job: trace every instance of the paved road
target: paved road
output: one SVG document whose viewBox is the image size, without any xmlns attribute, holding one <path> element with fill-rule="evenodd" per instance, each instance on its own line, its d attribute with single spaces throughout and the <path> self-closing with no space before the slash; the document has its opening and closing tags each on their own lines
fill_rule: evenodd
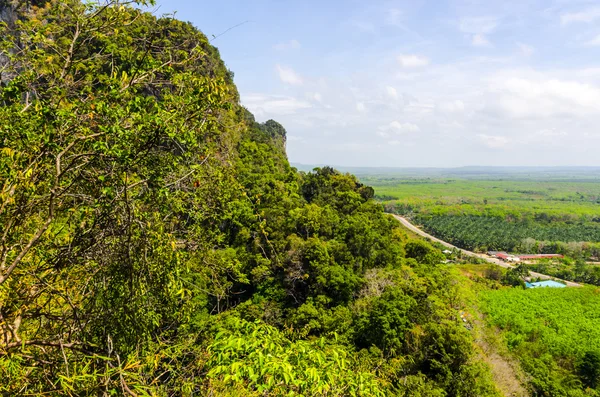
<svg viewBox="0 0 600 397">
<path fill-rule="evenodd" d="M 486 260 L 487 262 L 495 264 L 505 268 L 513 268 L 513 266 L 501 260 L 482 254 L 475 253 L 470 251 L 459 248 L 449 243 L 439 239 L 423 231 L 411 223 L 406 218 L 393 214 L 392 215 L 407 228 L 415 233 L 439 243 L 451 249 L 457 249 L 466 255 L 480 258 Z M 581 287 L 581 285 L 577 283 L 560 279 L 535 272 L 530 272 L 530 275 L 537 278 L 551 280 L 558 280 L 564 282 L 567 286 L 574 287 Z"/>
</svg>

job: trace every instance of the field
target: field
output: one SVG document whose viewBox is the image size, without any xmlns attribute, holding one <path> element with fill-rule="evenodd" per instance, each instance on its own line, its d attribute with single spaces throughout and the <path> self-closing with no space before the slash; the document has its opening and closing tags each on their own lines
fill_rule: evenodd
<svg viewBox="0 0 600 397">
<path fill-rule="evenodd" d="M 389 211 L 405 215 L 434 235 L 463 248 L 479 251 L 494 250 L 528 253 L 561 253 L 575 257 L 583 257 L 588 260 L 599 255 L 600 229 L 600 171 L 595 169 L 557 169 L 551 172 L 546 169 L 511 169 L 505 172 L 493 168 L 481 169 L 477 172 L 461 170 L 456 171 L 423 171 L 420 175 L 416 171 L 378 174 L 366 173 L 359 175 L 362 182 L 374 187 L 376 198 L 384 202 Z"/>
<path fill-rule="evenodd" d="M 579 396 L 588 395 L 597 396 L 596 392 L 588 389 L 586 394 L 582 391 L 589 386 L 594 387 L 600 370 L 600 361 L 596 360 L 600 351 L 600 290 L 592 287 L 581 288 L 524 290 L 517 288 L 512 288 L 481 292 L 481 309 L 487 316 L 487 323 L 502 330 L 503 341 L 508 348 L 520 361 L 522 368 L 531 378 L 530 384 L 536 396 Z"/>
<path fill-rule="evenodd" d="M 374 187 L 377 197 L 384 201 L 396 203 L 404 212 L 419 211 L 425 208 L 432 213 L 461 213 L 474 215 L 502 213 L 507 213 L 517 218 L 521 217 L 524 213 L 546 213 L 549 217 L 558 216 L 564 219 L 576 220 L 580 217 L 600 217 L 600 179 L 566 181 L 562 180 L 509 180 L 431 179 L 368 177 L 362 176 L 361 181 Z"/>
</svg>

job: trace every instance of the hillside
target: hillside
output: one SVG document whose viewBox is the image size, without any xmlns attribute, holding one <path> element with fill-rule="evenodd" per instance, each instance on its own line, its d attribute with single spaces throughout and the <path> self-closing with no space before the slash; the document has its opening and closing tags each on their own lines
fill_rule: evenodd
<svg viewBox="0 0 600 397">
<path fill-rule="evenodd" d="M 168 16 L 156 17 L 117 0 L 106 5 L 70 0 L 13 8 L 17 22 L 2 26 L 1 45 L 5 57 L 0 100 L 0 392 L 4 395 L 84 395 L 177 396 L 205 395 L 438 396 L 497 396 L 488 368 L 479 360 L 473 338 L 460 319 L 462 300 L 456 273 L 441 264 L 441 252 L 424 241 L 411 239 L 373 198 L 373 190 L 352 176 L 324 167 L 307 174 L 290 166 L 285 153 L 286 129 L 275 121 L 260 123 L 242 106 L 230 72 L 206 37 L 191 25 Z"/>
</svg>

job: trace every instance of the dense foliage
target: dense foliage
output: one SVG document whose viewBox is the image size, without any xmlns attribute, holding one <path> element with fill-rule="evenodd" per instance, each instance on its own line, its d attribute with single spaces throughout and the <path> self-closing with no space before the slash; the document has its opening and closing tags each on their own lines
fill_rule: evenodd
<svg viewBox="0 0 600 397">
<path fill-rule="evenodd" d="M 581 259 L 572 260 L 568 258 L 565 258 L 561 260 L 542 260 L 536 263 L 529 265 L 530 269 L 537 272 L 553 276 L 562 279 L 600 286 L 600 267 L 596 264 L 589 264 Z"/>
<path fill-rule="evenodd" d="M 496 396 L 487 368 L 477 361 L 472 338 L 457 316 L 462 303 L 454 275 L 441 265 L 441 253 L 426 242 L 411 240 L 374 200 L 372 190 L 354 177 L 325 167 L 306 174 L 291 168 L 284 153 L 286 130 L 273 120 L 260 124 L 241 105 L 230 73 L 204 35 L 190 25 L 167 16 L 159 18 L 116 0 L 105 3 L 54 0 L 34 3 L 2 2 L 16 17 L 1 26 L 2 70 L 0 105 L 0 392 L 7 395 L 307 395 Z"/>
<path fill-rule="evenodd" d="M 435 236 L 458 246 L 473 250 L 506 250 L 511 252 L 534 253 L 550 253 L 599 255 L 600 251 L 600 244 L 589 244 L 581 247 L 566 242 L 600 242 L 600 224 L 589 222 L 576 222 L 572 223 L 558 222 L 506 220 L 506 218 L 481 215 L 419 215 L 414 218 L 420 224 L 429 232 Z"/>
<path fill-rule="evenodd" d="M 597 356 L 600 349 L 600 292 L 594 287 L 561 289 L 545 288 L 525 290 L 516 288 L 488 291 L 483 294 L 484 309 L 487 313 L 489 322 L 503 330 L 506 344 L 520 360 L 523 368 L 531 377 L 531 385 L 534 396 L 595 396 L 600 395 L 598 388 L 598 375 L 600 371 L 600 361 Z"/>
</svg>

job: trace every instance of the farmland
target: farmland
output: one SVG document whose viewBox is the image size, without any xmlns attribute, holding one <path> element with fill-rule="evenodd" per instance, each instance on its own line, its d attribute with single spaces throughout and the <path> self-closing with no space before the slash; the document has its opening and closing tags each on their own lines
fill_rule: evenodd
<svg viewBox="0 0 600 397">
<path fill-rule="evenodd" d="M 492 172 L 473 174 L 461 172 L 430 174 L 360 174 L 361 181 L 374 187 L 377 198 L 385 203 L 388 211 L 406 215 L 433 235 L 466 249 L 484 251 L 489 249 L 528 253 L 547 253 L 556 252 L 587 259 L 599 256 L 600 249 L 600 173 L 594 172 L 583 173 L 571 170 L 571 174 L 559 169 L 555 173 L 541 172 L 518 173 L 515 169 L 505 173 Z"/>
<path fill-rule="evenodd" d="M 487 316 L 487 323 L 501 330 L 503 343 L 519 360 L 523 369 L 529 376 L 533 395 L 540 396 L 597 396 L 596 391 L 586 388 L 595 386 L 596 379 L 593 375 L 600 367 L 596 368 L 596 359 L 600 350 L 600 292 L 597 288 L 587 287 L 586 288 L 560 289 L 545 288 L 530 290 L 515 288 L 502 289 L 493 291 L 487 290 L 480 293 L 482 310 Z"/>
<path fill-rule="evenodd" d="M 492 180 L 413 178 L 385 178 L 364 176 L 360 180 L 375 188 L 376 196 L 384 201 L 395 203 L 402 212 L 418 211 L 427 208 L 429 213 L 440 214 L 460 213 L 474 215 L 508 215 L 518 219 L 525 215 L 534 214 L 546 214 L 549 219 L 556 218 L 574 221 L 581 217 L 598 217 L 600 205 L 600 179 L 566 181 L 562 180 Z"/>
</svg>

